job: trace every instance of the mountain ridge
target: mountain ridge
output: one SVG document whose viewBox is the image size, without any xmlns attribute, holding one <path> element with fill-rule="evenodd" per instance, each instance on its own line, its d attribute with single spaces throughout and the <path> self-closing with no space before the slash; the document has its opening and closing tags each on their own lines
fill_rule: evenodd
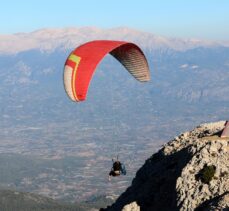
<svg viewBox="0 0 229 211">
<path fill-rule="evenodd" d="M 71 211 L 84 211 L 88 210 L 95 211 L 95 209 L 87 207 L 86 205 L 80 204 L 72 204 L 54 200 L 50 198 L 39 195 L 33 193 L 25 192 L 21 192 L 13 190 L 0 189 L 0 207 L 1 211 L 8 211 L 12 210 L 23 211 L 29 210 L 38 211 L 64 211 L 62 210 Z"/>
<path fill-rule="evenodd" d="M 6 35 L 0 35 L 0 43 L 1 41 L 0 50 L 0 54 L 14 54 L 23 51 L 34 49 L 40 49 L 41 51 L 52 52 L 57 48 L 64 50 L 68 49 L 72 49 L 76 46 L 88 41 L 98 39 L 108 39 L 122 40 L 127 41 L 134 42 L 143 48 L 148 49 L 171 49 L 179 51 L 186 51 L 184 50 L 200 47 L 228 46 L 227 42 L 210 41 L 206 40 L 194 39 L 170 38 L 153 34 L 154 33 L 140 31 L 138 30 L 126 27 L 120 27 L 107 29 L 103 29 L 95 27 L 83 27 L 79 28 L 75 27 L 70 27 L 66 28 L 46 28 L 26 33 L 18 33 Z"/>
</svg>

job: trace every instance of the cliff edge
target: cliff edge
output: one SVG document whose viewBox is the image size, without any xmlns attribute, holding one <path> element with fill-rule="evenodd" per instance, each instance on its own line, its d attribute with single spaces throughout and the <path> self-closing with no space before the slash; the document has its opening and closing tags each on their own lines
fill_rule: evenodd
<svg viewBox="0 0 229 211">
<path fill-rule="evenodd" d="M 166 144 L 156 153 L 152 155 L 138 171 L 130 186 L 116 201 L 112 206 L 100 210 L 118 211 L 116 210 L 133 211 L 174 210 L 229 210 L 229 138 L 221 138 L 220 136 L 225 126 L 225 121 L 221 121 L 213 123 L 203 124 L 188 132 L 183 133 L 173 139 Z"/>
</svg>

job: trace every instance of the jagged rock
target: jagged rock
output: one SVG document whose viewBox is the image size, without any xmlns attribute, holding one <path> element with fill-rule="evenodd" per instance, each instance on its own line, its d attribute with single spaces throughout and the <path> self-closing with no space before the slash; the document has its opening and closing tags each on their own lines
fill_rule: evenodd
<svg viewBox="0 0 229 211">
<path fill-rule="evenodd" d="M 218 136 L 223 129 L 225 121 L 215 123 L 203 124 L 189 132 L 185 132 L 163 146 L 164 147 L 146 161 L 144 165 L 139 169 L 131 185 L 117 200 L 111 207 L 106 210 L 120 210 L 127 205 L 135 201 L 142 211 L 155 210 L 195 210 L 212 209 L 216 207 L 215 209 L 228 208 L 229 174 L 229 139 L 223 139 Z"/>
<path fill-rule="evenodd" d="M 216 196 L 220 195 L 229 190 L 229 175 L 227 172 L 223 177 L 222 174 L 229 171 L 229 157 L 227 151 L 228 141 L 218 139 L 214 140 L 210 140 L 208 138 L 204 139 L 199 139 L 195 140 L 195 145 L 190 145 L 189 150 L 193 155 L 191 159 L 183 169 L 181 173 L 180 177 L 178 177 L 176 186 L 177 194 L 178 206 L 180 206 L 181 210 L 185 210 L 195 208 L 204 201 Z M 212 180 L 208 184 L 204 184 L 203 181 L 197 179 L 196 177 L 206 164 L 208 166 L 214 165 L 216 167 L 216 171 Z"/>
<path fill-rule="evenodd" d="M 199 207 L 199 208 L 195 210 L 199 211 L 197 210 L 208 211 L 228 211 L 229 209 L 229 192 L 228 192 L 226 193 L 225 193 L 219 196 L 213 198 L 205 202 L 200 206 Z"/>
<path fill-rule="evenodd" d="M 123 211 L 140 211 L 140 207 L 138 206 L 136 202 L 133 202 L 129 204 L 124 206 L 122 210 Z"/>
</svg>

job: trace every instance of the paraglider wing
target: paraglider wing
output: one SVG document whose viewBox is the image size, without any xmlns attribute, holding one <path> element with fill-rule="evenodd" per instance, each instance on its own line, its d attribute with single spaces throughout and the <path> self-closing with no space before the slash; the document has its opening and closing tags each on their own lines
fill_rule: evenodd
<svg viewBox="0 0 229 211">
<path fill-rule="evenodd" d="M 129 72 L 136 79 L 141 82 L 145 82 L 150 80 L 150 74 L 148 64 L 146 59 L 143 53 L 139 47 L 135 44 L 122 41 L 96 40 L 84 44 L 80 46 L 71 52 L 65 63 L 64 72 L 64 83 L 65 89 L 68 95 L 72 100 L 77 102 L 85 100 L 90 82 L 97 65 L 102 60 L 105 55 L 109 53 L 117 59 Z"/>
</svg>

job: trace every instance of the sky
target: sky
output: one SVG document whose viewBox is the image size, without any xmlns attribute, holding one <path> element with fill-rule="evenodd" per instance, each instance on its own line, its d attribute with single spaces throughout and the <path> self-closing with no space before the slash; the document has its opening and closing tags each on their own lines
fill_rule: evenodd
<svg viewBox="0 0 229 211">
<path fill-rule="evenodd" d="M 204 39 L 215 40 L 229 40 L 229 0 L 55 0 L 0 0 L 0 27 L 0 34 L 9 34 L 23 32 L 29 32 L 44 28 L 78 27 L 91 26 L 102 28 L 128 27 L 137 29 L 168 37 L 175 37 Z"/>
</svg>

